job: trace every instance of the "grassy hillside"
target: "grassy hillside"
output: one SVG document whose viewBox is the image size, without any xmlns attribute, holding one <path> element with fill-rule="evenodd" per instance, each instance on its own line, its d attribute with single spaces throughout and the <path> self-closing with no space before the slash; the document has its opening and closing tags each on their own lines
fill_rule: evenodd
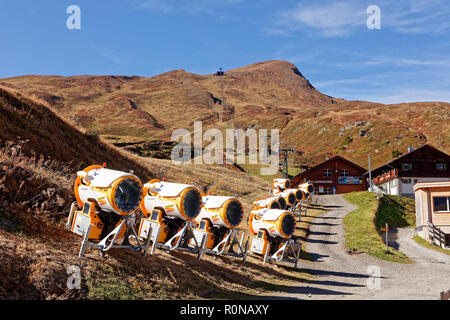
<svg viewBox="0 0 450 320">
<path fill-rule="evenodd" d="M 1 90 L 0 121 L 5 129 L 0 137 L 0 283 L 0 299 L 194 299 L 198 298 L 211 299 L 251 298 L 270 295 L 291 283 L 311 279 L 310 275 L 285 267 L 263 266 L 259 257 L 250 257 L 244 266 L 240 260 L 222 257 L 215 259 L 206 255 L 199 264 L 193 255 L 177 252 L 170 254 L 160 251 L 145 259 L 137 253 L 112 250 L 103 259 L 94 250 L 88 250 L 84 259 L 77 258 L 81 238 L 67 231 L 63 226 L 71 203 L 74 199 L 72 187 L 76 170 L 88 164 L 106 161 L 115 169 L 134 168 L 143 181 L 153 178 L 166 176 L 168 180 L 197 184 L 202 191 L 210 190 L 216 194 L 236 195 L 241 199 L 248 215 L 250 203 L 255 199 L 265 195 L 270 186 L 267 182 L 244 173 L 232 166 L 196 166 L 192 165 L 174 166 L 169 160 L 146 159 L 123 151 L 103 143 L 101 138 L 93 139 L 70 125 L 44 106 L 14 93 Z M 79 266 L 82 278 L 81 290 L 69 290 L 66 286 L 68 266 Z M 247 228 L 244 221 L 242 227 Z"/>
<path fill-rule="evenodd" d="M 301 164 L 312 165 L 322 161 L 328 156 L 339 154 L 367 168 L 367 153 L 372 155 L 372 165 L 377 166 L 392 158 L 393 153 L 406 153 L 408 146 L 418 147 L 426 142 L 442 148 L 444 152 L 450 153 L 450 104 L 442 102 L 428 102 L 387 105 L 362 101 L 348 101 L 327 96 L 317 91 L 293 64 L 283 61 L 267 61 L 236 69 L 227 71 L 222 80 L 213 75 L 199 75 L 180 70 L 171 71 L 151 78 L 118 76 L 80 76 L 70 77 L 48 76 L 28 76 L 0 79 L 0 84 L 19 91 L 50 106 L 54 111 L 86 130 L 96 130 L 100 135 L 117 136 L 123 141 L 150 140 L 169 140 L 174 129 L 181 128 L 192 130 L 194 120 L 202 121 L 205 129 L 213 127 L 222 130 L 229 128 L 275 128 L 280 130 L 282 142 L 302 151 Z M 224 102 L 222 95 L 221 80 L 224 86 Z"/>
<path fill-rule="evenodd" d="M 411 227 L 415 226 L 415 204 L 414 200 L 409 198 L 392 195 L 384 195 L 380 200 L 379 208 L 376 214 L 375 224 L 378 232 L 381 233 L 381 228 L 385 228 L 386 222 L 390 228 L 400 228 Z"/>
<path fill-rule="evenodd" d="M 404 207 L 401 201 L 388 200 L 381 200 L 381 204 L 377 199 L 375 194 L 367 192 L 354 192 L 344 196 L 348 201 L 357 206 L 357 208 L 346 216 L 343 221 L 345 228 L 345 239 L 347 249 L 352 252 L 362 252 L 384 260 L 402 263 L 411 263 L 411 260 L 402 253 L 389 246 L 389 252 L 386 252 L 386 247 L 381 237 L 379 226 L 383 225 L 383 221 L 389 221 L 393 223 L 392 227 L 397 227 L 404 226 L 405 216 L 409 218 L 409 213 L 402 210 Z"/>
<path fill-rule="evenodd" d="M 93 163 L 101 164 L 105 162 L 112 168 L 123 168 L 123 170 L 134 170 L 137 175 L 150 175 L 151 171 L 132 161 L 110 146 L 100 141 L 98 135 L 91 131 L 79 130 L 69 122 L 62 119 L 54 112 L 45 106 L 34 100 L 23 96 L 22 94 L 0 88 L 0 132 L 0 146 L 6 147 L 7 142 L 12 142 L 8 147 L 10 152 L 23 153 L 33 159 L 38 159 L 47 165 L 67 165 L 75 172 Z"/>
</svg>

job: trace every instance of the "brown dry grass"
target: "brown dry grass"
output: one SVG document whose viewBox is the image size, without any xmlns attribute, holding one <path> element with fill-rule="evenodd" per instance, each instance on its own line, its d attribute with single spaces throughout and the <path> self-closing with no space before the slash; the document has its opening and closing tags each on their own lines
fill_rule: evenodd
<svg viewBox="0 0 450 320">
<path fill-rule="evenodd" d="M 77 256 L 81 239 L 64 229 L 63 225 L 70 204 L 74 199 L 72 188 L 75 168 L 80 161 L 76 149 L 65 158 L 53 157 L 66 147 L 63 143 L 56 143 L 45 157 L 40 146 L 48 142 L 46 133 L 37 131 L 40 127 L 34 124 L 33 119 L 38 119 L 45 115 L 50 122 L 47 126 L 57 128 L 49 133 L 49 139 L 57 139 L 51 134 L 63 130 L 79 138 L 78 131 L 59 121 L 57 117 L 35 102 L 17 97 L 13 94 L 2 92 L 6 99 L 0 101 L 1 110 L 20 110 L 13 115 L 15 123 L 22 123 L 25 135 L 19 140 L 16 135 L 18 127 L 10 125 L 5 133 L 15 141 L 2 141 L 0 148 L 0 266 L 0 299 L 184 299 L 189 298 L 216 299 L 251 298 L 263 295 L 268 296 L 290 284 L 308 279 L 310 275 L 286 267 L 262 266 L 259 257 L 250 257 L 244 266 L 240 260 L 224 257 L 214 258 L 206 255 L 198 265 L 193 255 L 177 252 L 170 254 L 160 251 L 146 259 L 136 253 L 113 250 L 102 259 L 96 251 L 88 251 L 84 259 L 79 260 Z M 103 146 L 117 162 L 126 158 L 126 163 L 141 168 L 140 177 L 144 180 L 165 175 L 169 180 L 190 183 L 195 182 L 203 191 L 209 190 L 222 194 L 237 195 L 248 209 L 251 201 L 267 192 L 269 185 L 261 179 L 245 174 L 231 166 L 173 166 L 170 161 L 141 158 L 113 147 Z M 81 267 L 82 290 L 70 290 L 66 288 L 67 269 L 71 264 Z M 95 151 L 103 142 L 80 138 L 79 148 Z M 33 132 L 44 134 L 38 144 L 30 139 Z M 8 113 L 0 113 L 0 120 L 6 122 L 4 116 Z M 20 108 L 28 110 L 24 115 Z"/>
<path fill-rule="evenodd" d="M 130 252 L 113 251 L 101 259 L 95 251 L 89 251 L 83 260 L 78 260 L 77 255 L 81 239 L 63 229 L 62 220 L 68 208 L 54 207 L 50 206 L 51 201 L 55 199 L 55 194 L 47 195 L 42 199 L 33 201 L 32 209 L 25 200 L 39 194 L 49 186 L 56 188 L 56 195 L 61 192 L 68 197 L 63 200 L 64 206 L 70 203 L 72 196 L 69 189 L 71 184 L 64 170 L 49 170 L 38 161 L 30 161 L 24 156 L 3 150 L 0 154 L 1 165 L 0 184 L 7 192 L 2 193 L 0 217 L 1 224 L 0 233 L 0 255 L 2 262 L 0 269 L 0 299 L 185 299 L 190 298 L 221 299 L 250 298 L 262 295 L 270 295 L 288 285 L 311 277 L 296 270 L 268 265 L 263 267 L 258 257 L 249 257 L 247 264 L 243 265 L 239 260 L 223 257 L 215 258 L 207 256 L 198 264 L 192 255 L 181 253 L 168 254 L 160 251 L 146 259 L 138 254 Z M 82 280 L 82 290 L 67 290 L 66 285 L 67 275 L 66 270 L 70 265 L 81 266 Z M 236 187 L 236 191 L 246 192 L 237 175 L 224 182 Z M 189 179 L 189 172 L 184 168 L 179 168 L 167 176 Z M 198 168 L 200 173 L 196 177 L 201 181 L 212 174 L 210 170 Z M 14 175 L 17 184 L 6 178 L 11 171 Z M 214 172 L 227 176 L 226 168 Z M 166 163 L 167 167 L 162 167 L 161 171 L 172 168 Z M 62 209 L 61 216 L 53 214 Z M 26 184 L 21 184 L 22 179 L 26 179 Z M 257 185 L 251 192 L 257 192 Z"/>
<path fill-rule="evenodd" d="M 192 255 L 181 253 L 168 254 L 160 251 L 146 259 L 138 254 L 130 252 L 112 251 L 103 260 L 95 251 L 89 251 L 83 260 L 78 260 L 77 255 L 81 239 L 63 229 L 62 223 L 73 197 L 71 190 L 72 179 L 67 176 L 66 168 L 55 165 L 48 169 L 39 159 L 32 161 L 22 154 L 3 148 L 0 154 L 0 187 L 6 192 L 2 193 L 0 216 L 0 240 L 2 265 L 0 269 L 0 299 L 181 299 L 192 298 L 219 299 L 250 298 L 262 295 L 270 295 L 288 285 L 311 277 L 296 270 L 268 265 L 263 267 L 258 257 L 249 257 L 247 264 L 243 265 L 239 260 L 223 257 L 215 258 L 207 256 L 198 264 Z M 217 181 L 237 193 L 246 194 L 255 196 L 266 183 L 250 176 L 246 179 L 226 168 L 177 168 L 162 160 L 162 165 L 157 165 L 155 161 L 149 160 L 142 163 L 159 169 L 177 181 L 188 182 L 194 179 L 205 186 L 209 184 L 213 171 Z M 81 290 L 67 290 L 66 285 L 67 275 L 66 270 L 70 265 L 80 265 L 83 279 Z M 243 182 L 253 181 L 251 189 Z M 196 176 L 191 176 L 191 170 L 195 170 Z M 7 178 L 14 174 L 14 180 Z M 36 198 L 31 202 L 25 200 Z M 58 207 L 58 196 L 61 200 Z M 47 195 L 49 189 L 54 190 Z"/>
</svg>

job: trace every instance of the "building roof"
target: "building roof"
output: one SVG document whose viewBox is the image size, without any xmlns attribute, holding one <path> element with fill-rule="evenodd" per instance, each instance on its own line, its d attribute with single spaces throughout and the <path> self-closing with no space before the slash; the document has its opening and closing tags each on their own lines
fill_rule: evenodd
<svg viewBox="0 0 450 320">
<path fill-rule="evenodd" d="M 430 148 L 437 152 L 442 154 L 450 158 L 450 156 L 444 152 L 440 150 L 429 144 L 425 144 L 413 150 L 412 151 L 400 156 L 393 159 L 371 170 L 371 172 L 373 172 L 386 166 L 390 166 L 390 164 L 391 164 L 402 158 L 419 151 L 420 150 L 421 150 L 424 148 Z M 364 174 L 364 175 L 368 174 L 368 171 Z"/>
<path fill-rule="evenodd" d="M 365 172 L 368 170 L 364 168 L 342 157 L 342 156 L 337 155 L 319 164 L 304 171 L 293 178 L 292 177 L 292 181 L 293 181 L 299 177 L 300 177 L 314 170 L 318 167 L 323 165 L 335 159 L 338 159 L 354 167 L 359 169 L 364 172 Z"/>
<path fill-rule="evenodd" d="M 450 180 L 446 181 L 440 181 L 424 182 L 416 183 L 414 186 L 414 191 L 416 191 L 420 189 L 431 188 L 440 188 L 444 187 L 445 188 L 449 188 L 449 192 L 450 190 Z"/>
</svg>

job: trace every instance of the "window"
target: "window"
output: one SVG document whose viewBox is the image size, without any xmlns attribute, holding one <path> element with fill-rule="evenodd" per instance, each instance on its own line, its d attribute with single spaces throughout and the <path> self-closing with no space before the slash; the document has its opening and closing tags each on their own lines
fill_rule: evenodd
<svg viewBox="0 0 450 320">
<path fill-rule="evenodd" d="M 439 170 L 447 170 L 447 165 L 443 163 L 436 163 L 436 169 Z"/>
<path fill-rule="evenodd" d="M 404 163 L 402 163 L 402 170 L 404 171 L 408 171 L 412 170 L 412 164 Z"/>
<path fill-rule="evenodd" d="M 341 169 L 340 171 L 340 175 L 345 177 L 349 176 L 349 170 L 347 169 Z"/>
<path fill-rule="evenodd" d="M 411 179 L 401 179 L 402 183 L 405 184 L 411 184 Z"/>
<path fill-rule="evenodd" d="M 433 211 L 436 212 L 450 212 L 450 197 L 433 197 Z"/>
<path fill-rule="evenodd" d="M 333 190 L 332 187 L 325 187 L 324 189 L 324 193 L 329 195 L 332 194 L 333 194 Z"/>
<path fill-rule="evenodd" d="M 331 169 L 324 169 L 324 177 L 331 177 Z"/>
<path fill-rule="evenodd" d="M 332 187 L 324 186 L 319 186 L 319 191 L 318 189 L 319 194 L 333 194 L 333 189 Z"/>
</svg>

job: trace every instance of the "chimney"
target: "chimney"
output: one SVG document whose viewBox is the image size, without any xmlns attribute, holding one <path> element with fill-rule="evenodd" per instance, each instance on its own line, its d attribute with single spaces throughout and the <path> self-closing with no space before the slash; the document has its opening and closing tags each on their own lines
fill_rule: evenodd
<svg viewBox="0 0 450 320">
<path fill-rule="evenodd" d="M 413 146 L 409 146 L 408 149 L 408 153 L 412 152 L 413 150 L 414 152 L 414 147 Z"/>
</svg>

